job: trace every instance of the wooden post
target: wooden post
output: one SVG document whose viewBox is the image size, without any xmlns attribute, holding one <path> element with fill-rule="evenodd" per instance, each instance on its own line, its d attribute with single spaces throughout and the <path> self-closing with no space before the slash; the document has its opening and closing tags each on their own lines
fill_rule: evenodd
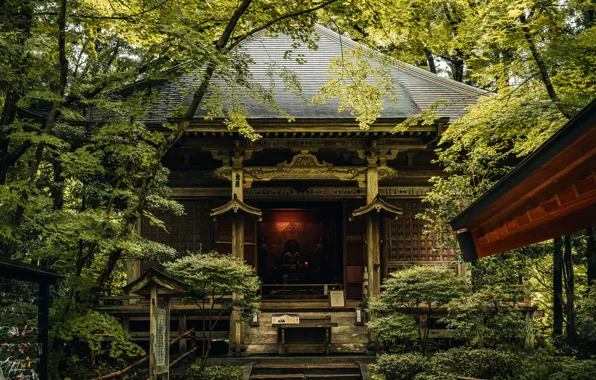
<svg viewBox="0 0 596 380">
<path fill-rule="evenodd" d="M 369 291 L 368 293 L 369 299 L 378 296 L 380 292 L 381 271 L 380 270 L 380 246 L 379 215 L 374 213 L 367 215 L 367 264 L 369 276 Z M 376 155 L 371 155 L 368 159 L 367 178 L 366 176 L 367 188 L 367 194 L 366 196 L 367 204 L 373 202 L 378 195 L 378 168 L 376 163 L 378 159 Z"/>
<path fill-rule="evenodd" d="M 191 357 L 191 364 L 194 364 L 196 357 L 196 350 L 193 349 L 196 347 L 196 333 L 194 329 L 193 329 L 190 334 L 191 337 L 190 342 L 190 350 L 192 350 Z"/>
<path fill-rule="evenodd" d="M 157 287 L 155 284 L 151 286 L 150 293 L 150 340 L 149 344 L 150 350 L 149 377 L 150 380 L 157 380 L 157 312 L 158 306 Z"/>
<path fill-rule="evenodd" d="M 237 258 L 244 260 L 244 214 L 240 213 L 233 214 L 232 229 L 232 254 Z M 233 355 L 241 355 L 242 340 L 242 324 L 240 320 L 240 312 L 239 308 L 235 306 L 231 313 L 230 320 L 230 340 L 234 345 Z M 243 202 L 243 171 L 241 167 L 241 162 L 234 161 L 234 168 L 232 171 L 232 197 L 237 199 Z M 236 294 L 232 294 L 233 299 L 237 299 L 242 295 Z"/>
<path fill-rule="evenodd" d="M 170 322 L 168 302 L 167 300 L 161 302 L 158 298 L 158 284 L 154 283 L 150 289 L 150 340 L 149 344 L 150 348 L 149 380 L 157 380 L 159 375 L 161 375 L 160 379 L 165 380 L 169 379 L 170 333 Z M 160 354 L 160 347 L 163 352 L 163 361 Z M 163 325 L 160 327 L 160 321 Z M 165 321 L 162 319 L 165 317 Z M 163 314 L 165 311 L 165 316 Z"/>
<path fill-rule="evenodd" d="M 187 327 L 186 325 L 187 319 L 186 315 L 181 313 L 178 317 L 178 336 L 180 336 L 186 332 Z M 184 338 L 179 341 L 179 353 L 182 354 L 187 352 L 187 340 L 188 339 Z"/>
</svg>

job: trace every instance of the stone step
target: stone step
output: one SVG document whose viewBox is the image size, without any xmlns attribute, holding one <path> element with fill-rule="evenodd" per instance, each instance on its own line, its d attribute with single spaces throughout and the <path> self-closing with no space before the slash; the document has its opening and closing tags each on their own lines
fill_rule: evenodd
<svg viewBox="0 0 596 380">
<path fill-rule="evenodd" d="M 251 375 L 250 380 L 258 380 L 260 379 L 265 380 L 275 379 L 292 380 L 361 380 L 361 374 L 325 374 L 315 373 L 313 374 L 267 374 Z"/>
<path fill-rule="evenodd" d="M 299 363 L 293 364 L 287 363 L 273 364 L 257 363 L 252 368 L 251 379 L 261 379 L 306 380 L 361 380 L 360 367 L 353 363 Z"/>
<path fill-rule="evenodd" d="M 307 374 L 305 375 L 314 374 L 359 374 L 360 368 L 354 364 L 275 364 L 270 365 L 264 364 L 258 364 L 253 367 L 253 374 Z"/>
</svg>

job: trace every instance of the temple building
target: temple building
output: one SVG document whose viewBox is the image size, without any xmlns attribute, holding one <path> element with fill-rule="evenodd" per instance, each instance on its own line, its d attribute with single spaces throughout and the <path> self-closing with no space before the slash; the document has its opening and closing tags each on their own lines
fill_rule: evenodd
<svg viewBox="0 0 596 380">
<path fill-rule="evenodd" d="M 238 48 L 254 60 L 248 67 L 254 81 L 273 92 L 275 102 L 295 120 L 291 122 L 265 105 L 247 100 L 244 105 L 250 112 L 249 123 L 262 138 L 252 141 L 227 128 L 222 119 L 205 120 L 205 110 L 199 110 L 185 135 L 167 154 L 163 164 L 171 170 L 170 183 L 174 198 L 185 206 L 185 216 L 162 216 L 167 231 L 143 221 L 138 226 L 141 236 L 172 246 L 180 252 L 215 251 L 234 254 L 254 266 L 263 283 L 261 310 L 252 323 L 246 323 L 239 329 L 230 328 L 233 315 L 225 317 L 217 327 L 216 336 L 238 344 L 246 354 L 309 353 L 364 353 L 370 341 L 360 309 L 367 297 L 379 294 L 382 281 L 391 272 L 410 265 L 449 265 L 454 253 L 435 250 L 436 241 L 423 234 L 423 222 L 415 216 L 424 209 L 421 199 L 429 189 L 429 177 L 442 175 L 440 168 L 433 164 L 434 151 L 443 131 L 485 92 L 395 60 L 389 69 L 398 83 L 396 102 L 386 101 L 380 118 L 367 130 L 363 130 L 348 111 L 338 112 L 338 99 L 315 105 L 310 100 L 328 80 L 327 70 L 330 60 L 359 45 L 321 26 L 315 26 L 317 49 L 293 46 L 294 41 L 287 35 L 270 36 L 262 32 L 243 42 Z M 158 128 L 165 122 L 175 122 L 172 111 L 189 100 L 187 88 L 197 84 L 201 72 L 183 72 L 175 80 L 152 85 L 158 96 L 145 123 Z M 298 313 L 301 319 L 327 319 L 330 327 L 329 343 L 323 348 L 313 332 L 313 341 L 291 346 L 292 339 L 305 339 L 288 331 L 286 346 L 280 348 L 279 330 L 271 322 L 273 314 Z M 148 315 L 136 303 L 107 306 L 103 309 L 121 317 L 133 336 L 140 338 Z M 200 310 L 180 304 L 171 306 L 171 329 L 182 332 L 200 321 Z M 428 109 L 438 100 L 446 100 L 446 105 L 437 109 L 440 118 L 433 124 L 409 127 L 405 132 L 394 133 L 395 127 L 408 118 Z M 297 74 L 303 94 L 284 91 L 283 83 L 267 74 L 272 66 L 281 67 Z M 132 282 L 143 274 L 149 263 L 131 261 L 128 268 L 128 281 Z M 329 293 L 342 290 L 344 301 L 330 306 Z M 214 80 L 220 91 L 227 91 L 225 80 Z M 101 120 L 102 115 L 92 111 L 87 115 L 90 120 Z M 303 62 L 284 57 L 289 50 Z M 454 270 L 461 272 L 463 268 L 453 264 Z"/>
</svg>

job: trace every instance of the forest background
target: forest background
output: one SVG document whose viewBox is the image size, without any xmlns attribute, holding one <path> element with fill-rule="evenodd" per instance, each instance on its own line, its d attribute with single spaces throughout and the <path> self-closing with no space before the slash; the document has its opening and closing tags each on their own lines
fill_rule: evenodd
<svg viewBox="0 0 596 380">
<path fill-rule="evenodd" d="M 298 43 L 317 48 L 311 33 L 318 22 L 372 49 L 452 79 L 488 90 L 467 115 L 453 123 L 443 136 L 435 159 L 448 175 L 432 179 L 433 189 L 424 200 L 429 208 L 423 215 L 429 233 L 439 236 L 442 249 L 457 249 L 446 222 L 477 198 L 518 161 L 537 148 L 596 95 L 596 4 L 590 0 L 551 1 L 501 0 L 320 0 L 281 1 L 277 0 L 0 0 L 0 255 L 50 267 L 66 277 L 52 295 L 52 359 L 54 376 L 65 377 L 70 367 L 91 368 L 98 373 L 108 369 L 97 367 L 93 358 L 102 354 L 126 363 L 142 353 L 113 318 L 92 309 L 107 289 L 119 289 L 125 282 L 126 261 L 135 258 L 168 261 L 179 256 L 172 248 L 140 238 L 133 227 L 141 214 L 160 226 L 156 213 L 184 213 L 182 206 L 169 198 L 168 171 L 161 164 L 162 157 L 184 133 L 199 106 L 207 109 L 210 117 L 224 117 L 229 128 L 236 129 L 247 138 L 258 138 L 250 126 L 250 115 L 233 93 L 245 93 L 291 120 L 270 95 L 269 90 L 254 83 L 245 67 L 251 59 L 233 48 L 259 31 L 290 34 Z M 479 262 L 471 271 L 475 291 L 528 278 L 534 300 L 546 311 L 539 334 L 546 345 L 556 344 L 571 355 L 578 352 L 582 330 L 575 321 L 589 315 L 581 311 L 596 303 L 587 288 L 596 277 L 594 232 L 590 229 L 569 237 L 564 293 L 552 288 L 557 251 L 562 253 L 562 241 L 547 242 Z M 379 115 L 383 95 L 390 91 L 389 80 L 380 85 L 370 84 L 370 77 L 379 73 L 354 53 L 320 90 L 317 101 L 336 97 L 366 129 Z M 172 69 L 205 72 L 188 105 L 175 110 L 180 121 L 157 131 L 147 129 L 139 119 L 148 111 L 145 107 L 156 95 L 147 84 L 154 80 L 175 80 Z M 84 122 L 83 112 L 93 106 L 114 116 L 101 125 Z M 279 68 L 269 74 L 281 77 L 289 91 L 300 91 L 300 84 L 291 73 Z M 213 73 L 224 79 L 230 88 L 242 90 L 206 98 L 214 90 Z M 397 127 L 406 128 L 411 123 L 430 122 L 437 115 L 431 109 Z M 565 305 L 565 314 L 555 318 L 555 304 Z M 114 337 L 108 346 L 102 345 L 101 333 Z M 224 113 L 223 101 L 234 105 Z"/>
</svg>

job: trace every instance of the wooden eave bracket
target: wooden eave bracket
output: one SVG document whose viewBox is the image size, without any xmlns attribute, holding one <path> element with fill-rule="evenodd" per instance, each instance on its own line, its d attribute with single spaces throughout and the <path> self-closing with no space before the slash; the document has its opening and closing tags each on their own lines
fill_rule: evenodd
<svg viewBox="0 0 596 380">
<path fill-rule="evenodd" d="M 362 216 L 366 215 L 370 213 L 375 212 L 380 215 L 397 219 L 402 213 L 402 209 L 391 204 L 382 199 L 378 194 L 373 201 L 368 204 L 357 209 L 352 212 L 352 216 L 348 220 L 352 221 Z"/>
<path fill-rule="evenodd" d="M 236 214 L 245 213 L 251 215 L 256 218 L 260 221 L 262 216 L 262 211 L 258 208 L 250 206 L 239 200 L 235 195 L 232 200 L 225 204 L 216 208 L 212 209 L 210 215 L 215 218 L 216 218 L 229 212 Z"/>
</svg>

